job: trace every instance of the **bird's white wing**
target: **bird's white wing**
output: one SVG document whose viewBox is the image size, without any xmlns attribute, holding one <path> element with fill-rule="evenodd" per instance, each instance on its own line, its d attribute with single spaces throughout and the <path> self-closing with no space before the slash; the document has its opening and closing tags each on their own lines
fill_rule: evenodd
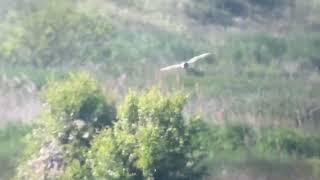
<svg viewBox="0 0 320 180">
<path fill-rule="evenodd" d="M 169 66 L 168 66 L 160 69 L 160 71 L 168 71 L 169 70 L 181 68 L 181 64 L 177 64 Z"/>
<path fill-rule="evenodd" d="M 189 64 L 194 63 L 195 63 L 195 62 L 208 56 L 212 54 L 210 53 L 206 53 L 202 54 L 198 56 L 196 56 L 189 60 L 187 63 L 191 63 Z"/>
</svg>

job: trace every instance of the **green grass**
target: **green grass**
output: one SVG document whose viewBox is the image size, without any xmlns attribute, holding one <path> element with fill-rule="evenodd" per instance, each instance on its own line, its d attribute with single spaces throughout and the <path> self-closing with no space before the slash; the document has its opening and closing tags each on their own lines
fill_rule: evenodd
<svg viewBox="0 0 320 180">
<path fill-rule="evenodd" d="M 275 128 L 256 129 L 248 125 L 239 123 L 230 123 L 232 124 L 214 125 L 209 128 L 209 133 L 203 134 L 202 141 L 208 146 L 208 155 L 203 162 L 209 168 L 210 176 L 214 179 L 222 175 L 224 171 L 229 171 L 230 174 L 236 173 L 234 175 L 246 174 L 255 177 L 260 177 L 267 176 L 275 178 L 273 179 L 300 178 L 305 179 L 310 178 L 315 179 L 319 178 L 318 170 L 319 166 L 317 163 L 320 157 L 319 136 L 308 135 L 294 130 Z"/>
<path fill-rule="evenodd" d="M 239 152 L 225 153 L 218 154 L 219 157 L 215 160 L 211 161 L 210 166 L 211 167 L 209 179 L 217 179 L 222 178 L 227 179 L 233 179 L 242 175 L 246 175 L 255 179 L 259 178 L 268 177 L 274 179 L 312 179 L 316 179 L 320 177 L 316 170 L 319 166 L 307 160 L 303 159 L 298 159 L 286 156 L 279 157 L 278 155 L 272 154 L 260 154 L 253 152 Z M 223 174 L 227 172 L 227 175 Z M 228 178 L 228 173 L 230 177 Z"/>
<path fill-rule="evenodd" d="M 0 179 L 9 179 L 14 175 L 15 169 L 16 166 L 19 158 L 20 153 L 23 151 L 23 147 L 24 147 L 22 139 L 26 133 L 30 132 L 31 129 L 29 125 L 14 124 L 12 123 L 0 129 L 0 163 Z"/>
</svg>

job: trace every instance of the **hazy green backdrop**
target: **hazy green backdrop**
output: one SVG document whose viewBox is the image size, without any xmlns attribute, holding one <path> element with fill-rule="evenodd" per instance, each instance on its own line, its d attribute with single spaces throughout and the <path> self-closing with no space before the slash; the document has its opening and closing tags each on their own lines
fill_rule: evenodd
<svg viewBox="0 0 320 180">
<path fill-rule="evenodd" d="M 74 179 L 95 178 L 111 178 L 104 170 L 110 168 L 124 176 L 120 178 L 151 179 L 197 179 L 201 177 L 205 179 L 255 179 L 265 177 L 271 179 L 319 179 L 320 129 L 320 0 L 180 0 L 86 0 L 0 0 L 0 148 L 0 179 L 29 177 L 21 174 L 27 162 L 42 156 L 38 153 L 47 146 L 55 153 L 66 147 L 72 153 L 62 156 L 66 163 L 58 175 L 48 170 L 49 177 Z M 154 123 L 145 122 L 148 116 L 136 120 L 137 125 L 127 125 L 122 115 L 127 112 L 119 107 L 130 96 L 143 99 L 144 94 L 128 95 L 129 89 L 148 91 L 156 86 L 159 94 L 135 105 L 148 113 L 155 111 Z M 194 66 L 203 73 L 197 75 L 178 71 L 160 73 L 161 67 L 180 62 L 204 52 L 212 52 L 211 56 Z M 163 96 L 172 97 L 172 106 L 162 109 L 152 102 Z M 78 137 L 89 134 L 89 139 L 77 139 L 69 142 L 59 136 L 59 132 L 68 137 L 76 131 Z M 179 129 L 173 138 L 158 142 L 167 131 L 161 128 Z M 74 121 L 80 120 L 86 123 L 84 131 L 72 130 Z M 176 139 L 180 139 L 181 143 L 175 155 L 170 154 Z M 178 91 L 187 96 L 183 103 L 174 96 Z M 131 154 L 135 157 L 131 162 L 124 162 Z M 29 137 L 39 136 L 33 145 Z M 171 168 L 166 161 L 177 161 Z M 77 162 L 80 157 L 91 163 Z M 127 153 L 116 156 L 121 150 Z M 140 148 L 150 148 L 147 153 Z M 109 143 L 111 149 L 103 149 Z M 84 173 L 75 176 L 79 171 Z M 79 71 L 86 73 L 77 75 Z M 197 119 L 195 125 L 192 119 Z M 199 138 L 189 138 L 193 135 Z"/>
</svg>

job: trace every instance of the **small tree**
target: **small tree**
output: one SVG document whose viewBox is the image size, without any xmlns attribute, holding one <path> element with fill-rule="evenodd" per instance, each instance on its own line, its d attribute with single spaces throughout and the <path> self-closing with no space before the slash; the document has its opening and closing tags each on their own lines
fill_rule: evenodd
<svg viewBox="0 0 320 180">
<path fill-rule="evenodd" d="M 195 156 L 195 152 L 199 153 L 200 146 L 195 147 L 191 140 L 191 136 L 196 136 L 198 132 L 195 128 L 189 127 L 197 124 L 195 123 L 189 123 L 183 118 L 182 111 L 186 101 L 186 97 L 182 94 L 167 95 L 163 94 L 157 89 L 153 89 L 146 93 L 130 92 L 121 106 L 118 115 L 118 120 L 115 124 L 113 129 L 106 129 L 93 140 L 92 148 L 89 154 L 89 162 L 95 177 L 99 179 L 185 179 L 189 179 L 196 175 L 198 180 L 204 172 L 197 171 L 195 167 L 200 159 L 199 156 Z"/>
<path fill-rule="evenodd" d="M 36 123 L 37 127 L 26 137 L 27 149 L 18 169 L 17 179 L 37 179 L 41 178 L 48 179 L 60 178 L 63 174 L 68 179 L 82 179 L 85 177 L 90 177 L 90 169 L 85 166 L 86 154 L 90 147 L 90 142 L 93 136 L 102 128 L 111 125 L 116 116 L 115 108 L 106 99 L 97 82 L 86 73 L 79 73 L 75 74 L 70 74 L 69 78 L 63 81 L 51 82 L 42 97 L 46 105 L 42 114 Z"/>
</svg>

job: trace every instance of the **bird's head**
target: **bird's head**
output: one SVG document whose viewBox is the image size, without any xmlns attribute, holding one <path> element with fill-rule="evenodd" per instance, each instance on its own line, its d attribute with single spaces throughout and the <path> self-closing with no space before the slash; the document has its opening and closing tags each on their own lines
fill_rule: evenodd
<svg viewBox="0 0 320 180">
<path fill-rule="evenodd" d="M 186 62 L 185 61 L 182 65 L 183 69 L 187 69 L 189 66 L 190 65 Z"/>
</svg>

